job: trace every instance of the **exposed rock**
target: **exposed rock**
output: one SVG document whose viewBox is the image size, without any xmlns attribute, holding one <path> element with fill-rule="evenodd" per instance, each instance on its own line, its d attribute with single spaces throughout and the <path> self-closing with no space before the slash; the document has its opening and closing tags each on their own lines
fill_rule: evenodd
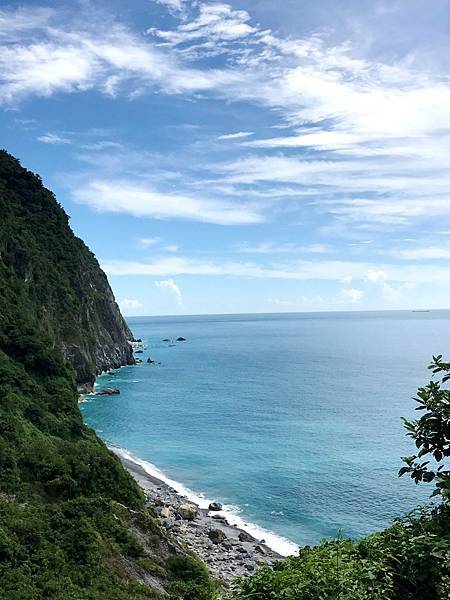
<svg viewBox="0 0 450 600">
<path fill-rule="evenodd" d="M 211 516 L 211 518 L 217 521 L 220 521 L 221 523 L 228 524 L 228 522 L 226 518 L 223 515 L 215 514 Z"/>
<path fill-rule="evenodd" d="M 170 339 L 168 338 L 165 338 L 161 341 L 168 343 L 166 342 L 170 342 Z"/>
<path fill-rule="evenodd" d="M 79 394 L 89 394 L 93 392 L 93 385 L 90 383 L 85 383 L 77 386 L 77 390 Z"/>
<path fill-rule="evenodd" d="M 211 502 L 208 507 L 210 511 L 221 511 L 223 508 L 222 504 L 218 502 Z"/>
<path fill-rule="evenodd" d="M 170 508 L 166 506 L 165 506 L 161 508 L 160 514 L 161 518 L 166 518 L 170 517 L 171 513 Z"/>
<path fill-rule="evenodd" d="M 150 357 L 147 359 L 147 363 L 151 364 L 155 364 L 156 362 L 156 360 L 154 358 Z"/>
<path fill-rule="evenodd" d="M 175 523 L 175 519 L 173 517 L 169 517 L 164 519 L 163 518 L 162 524 L 167 530 L 171 529 L 174 527 Z"/>
<path fill-rule="evenodd" d="M 182 337 L 178 337 L 176 341 L 177 341 L 181 342 L 186 341 L 186 338 Z"/>
<path fill-rule="evenodd" d="M 257 545 L 255 548 L 255 552 L 264 556 L 268 553 L 267 552 L 266 549 L 262 546 L 261 545 Z"/>
<path fill-rule="evenodd" d="M 251 535 L 244 531 L 241 531 L 238 536 L 240 541 L 243 542 L 253 542 L 254 540 L 254 539 Z"/>
<path fill-rule="evenodd" d="M 226 538 L 226 534 L 220 529 L 210 529 L 208 533 L 208 536 L 211 541 L 215 544 L 219 544 L 223 542 Z"/>
<path fill-rule="evenodd" d="M 120 395 L 120 390 L 116 388 L 108 387 L 97 392 L 97 395 L 102 396 Z"/>
<path fill-rule="evenodd" d="M 193 520 L 197 517 L 198 513 L 198 508 L 196 505 L 188 503 L 187 503 L 179 505 L 177 511 L 178 513 L 183 519 L 188 520 Z"/>
</svg>

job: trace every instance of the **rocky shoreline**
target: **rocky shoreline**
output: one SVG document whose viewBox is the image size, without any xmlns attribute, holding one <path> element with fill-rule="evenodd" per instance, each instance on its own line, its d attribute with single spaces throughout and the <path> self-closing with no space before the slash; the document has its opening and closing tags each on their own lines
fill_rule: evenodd
<svg viewBox="0 0 450 600">
<path fill-rule="evenodd" d="M 267 546 L 264 540 L 257 540 L 245 531 L 229 523 L 221 511 L 202 509 L 172 487 L 148 473 L 139 465 L 119 455 L 125 467 L 143 488 L 148 506 L 159 519 L 162 525 L 185 547 L 193 552 L 204 561 L 213 576 L 220 580 L 223 584 L 228 585 L 237 577 L 251 575 L 260 565 L 272 565 L 283 557 Z M 218 504 L 213 509 L 218 509 L 222 506 Z"/>
</svg>

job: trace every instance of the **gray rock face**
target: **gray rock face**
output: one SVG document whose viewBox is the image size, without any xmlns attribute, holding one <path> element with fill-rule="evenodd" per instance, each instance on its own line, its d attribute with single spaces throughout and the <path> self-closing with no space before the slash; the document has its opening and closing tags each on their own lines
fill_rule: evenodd
<svg viewBox="0 0 450 600">
<path fill-rule="evenodd" d="M 209 510 L 212 511 L 221 511 L 223 507 L 221 503 L 217 502 L 213 502 L 209 504 Z"/>
<path fill-rule="evenodd" d="M 64 358 L 77 371 L 77 384 L 93 383 L 97 374 L 125 365 L 134 363 L 132 348 L 128 342 L 133 336 L 121 314 L 109 284 L 95 257 L 86 249 L 86 253 L 79 267 L 79 290 L 82 314 L 81 321 L 84 325 L 84 333 L 83 338 L 67 340 L 63 338 L 61 344 Z"/>
</svg>

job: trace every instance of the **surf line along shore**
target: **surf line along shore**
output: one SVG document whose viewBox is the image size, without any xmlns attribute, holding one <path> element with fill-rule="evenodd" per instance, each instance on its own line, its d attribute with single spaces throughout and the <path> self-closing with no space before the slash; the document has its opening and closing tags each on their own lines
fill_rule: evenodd
<svg viewBox="0 0 450 600">
<path fill-rule="evenodd" d="M 226 516 L 219 510 L 212 510 L 200 508 L 187 497 L 165 482 L 150 474 L 140 465 L 127 457 L 117 448 L 110 447 L 119 457 L 126 468 L 144 490 L 147 505 L 159 519 L 162 525 L 179 541 L 203 560 L 213 575 L 227 585 L 236 577 L 250 575 L 258 566 L 271 565 L 284 557 L 269 547 L 264 539 L 259 540 L 234 524 L 229 523 Z"/>
</svg>

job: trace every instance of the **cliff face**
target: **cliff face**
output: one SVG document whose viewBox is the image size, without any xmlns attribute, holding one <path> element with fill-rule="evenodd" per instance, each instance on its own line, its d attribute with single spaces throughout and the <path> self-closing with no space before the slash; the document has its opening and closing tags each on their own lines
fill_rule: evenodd
<svg viewBox="0 0 450 600">
<path fill-rule="evenodd" d="M 52 346 L 61 348 L 66 360 L 75 368 L 78 382 L 92 384 L 98 372 L 133 362 L 132 351 L 128 342 L 133 336 L 120 312 L 109 284 L 95 257 L 81 240 L 75 237 L 69 225 L 68 217 L 51 192 L 44 187 L 39 177 L 23 168 L 17 160 L 4 151 L 0 151 L 0 305 L 2 309 L 0 316 L 4 326 L 12 328 L 17 319 L 15 313 L 22 310 L 22 316 L 39 329 Z"/>
<path fill-rule="evenodd" d="M 93 600 L 150 600 L 181 597 L 208 600 L 212 598 L 212 585 L 203 566 L 174 545 L 145 506 L 143 493 L 116 457 L 83 421 L 78 405 L 74 371 L 67 363 L 75 366 L 77 382 L 93 382 L 96 372 L 133 361 L 128 340 L 132 334 L 123 320 L 105 276 L 91 252 L 71 231 L 67 216 L 50 192 L 43 187 L 39 178 L 21 167 L 19 162 L 5 152 L 0 153 L 0 599 Z"/>
</svg>

